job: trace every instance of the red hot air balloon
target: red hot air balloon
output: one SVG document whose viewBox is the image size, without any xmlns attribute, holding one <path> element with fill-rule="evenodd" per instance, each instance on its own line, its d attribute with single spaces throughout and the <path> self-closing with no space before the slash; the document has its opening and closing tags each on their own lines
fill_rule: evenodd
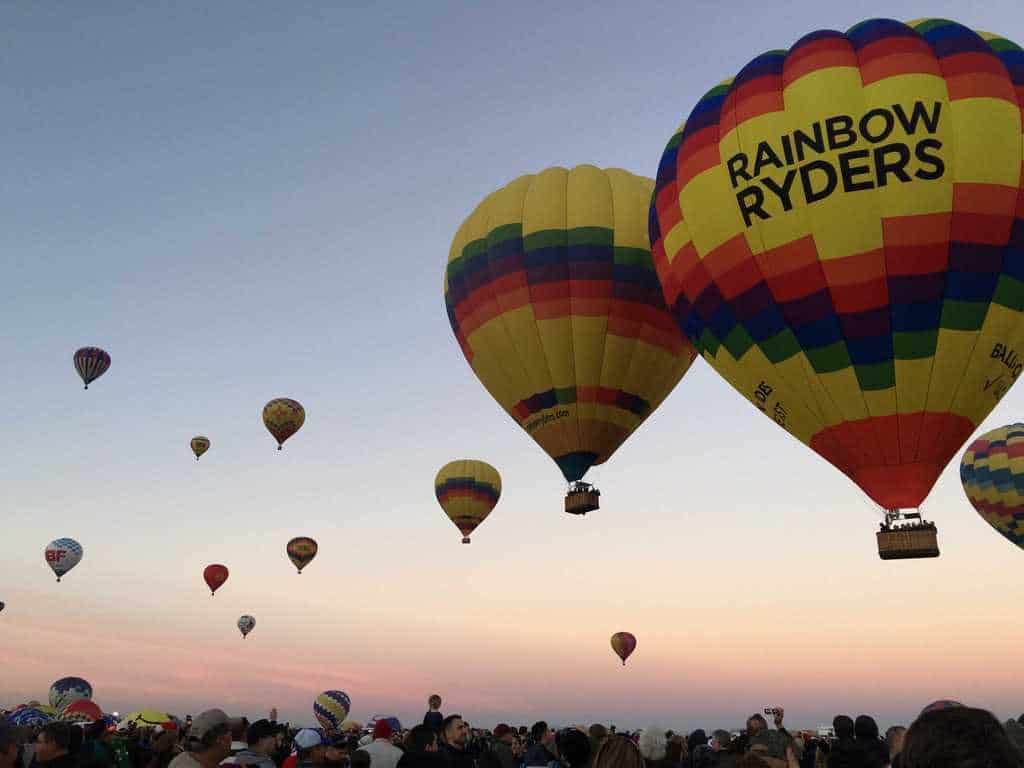
<svg viewBox="0 0 1024 768">
<path fill-rule="evenodd" d="M 611 646 L 613 650 L 619 657 L 622 661 L 624 667 L 628 658 L 634 651 L 637 643 L 635 636 L 628 632 L 617 632 L 611 638 Z"/>
<path fill-rule="evenodd" d="M 204 569 L 203 576 L 206 583 L 211 590 L 211 596 L 225 583 L 229 575 L 228 567 L 220 564 L 211 564 Z"/>
</svg>

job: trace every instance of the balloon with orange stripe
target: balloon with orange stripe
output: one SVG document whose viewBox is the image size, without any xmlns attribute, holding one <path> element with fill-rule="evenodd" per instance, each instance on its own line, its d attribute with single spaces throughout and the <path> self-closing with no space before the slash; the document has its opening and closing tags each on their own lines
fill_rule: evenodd
<svg viewBox="0 0 1024 768">
<path fill-rule="evenodd" d="M 665 305 L 651 259 L 646 220 L 653 182 L 622 170 L 581 166 L 570 169 L 552 168 L 519 178 L 485 198 L 461 225 L 452 241 L 444 282 L 445 301 L 451 326 L 465 357 L 484 386 L 499 404 L 556 462 L 569 484 L 581 480 L 591 466 L 605 462 L 670 393 L 697 355 L 676 326 Z"/>
<path fill-rule="evenodd" d="M 496 469 L 488 463 L 477 460 L 464 459 L 449 462 L 440 469 L 435 478 L 435 495 L 442 509 L 463 535 L 462 543 L 468 544 L 472 533 L 491 512 L 498 502 L 501 492 L 501 479 Z"/>
<path fill-rule="evenodd" d="M 790 49 L 762 54 L 701 99 L 662 154 L 650 216 L 652 251 L 666 301 L 677 322 L 711 366 L 759 410 L 845 473 L 885 510 L 919 507 L 945 466 L 1018 377 L 1024 365 L 1024 128 L 1024 52 L 1010 41 L 945 20 L 897 21 L 873 18 L 842 33 L 828 30 L 807 34 Z"/>
</svg>

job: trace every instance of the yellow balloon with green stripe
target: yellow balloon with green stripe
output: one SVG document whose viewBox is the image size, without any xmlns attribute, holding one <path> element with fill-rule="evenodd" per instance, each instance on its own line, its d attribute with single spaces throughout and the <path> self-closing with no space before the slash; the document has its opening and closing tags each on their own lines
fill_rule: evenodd
<svg viewBox="0 0 1024 768">
<path fill-rule="evenodd" d="M 484 461 L 463 459 L 450 462 L 441 468 L 435 477 L 435 495 L 443 510 L 463 535 L 462 543 L 468 544 L 472 533 L 491 512 L 498 502 L 501 492 L 501 477 L 494 467 Z"/>
<path fill-rule="evenodd" d="M 504 410 L 554 459 L 569 483 L 580 481 L 591 466 L 605 462 L 669 394 L 692 363 L 696 351 L 680 332 L 665 305 L 651 258 L 646 214 L 654 182 L 622 170 L 580 166 L 570 169 L 557 167 L 519 178 L 485 198 L 460 227 L 452 242 L 445 277 L 445 300 L 451 326 L 465 357 L 482 383 Z"/>
</svg>

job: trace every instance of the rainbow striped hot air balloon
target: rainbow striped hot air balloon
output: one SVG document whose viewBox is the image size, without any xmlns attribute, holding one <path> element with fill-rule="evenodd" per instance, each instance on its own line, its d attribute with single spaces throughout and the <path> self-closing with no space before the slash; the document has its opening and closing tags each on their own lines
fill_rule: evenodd
<svg viewBox="0 0 1024 768">
<path fill-rule="evenodd" d="M 435 478 L 435 495 L 445 513 L 462 533 L 462 543 L 470 544 L 470 535 L 489 515 L 498 502 L 501 492 L 501 479 L 496 469 L 486 462 L 466 459 L 449 462 L 440 469 Z"/>
<path fill-rule="evenodd" d="M 1024 53 L 1013 42 L 944 20 L 898 21 L 873 18 L 843 33 L 826 29 L 804 36 L 790 50 L 765 53 L 702 98 L 663 152 L 650 214 L 652 251 L 666 300 L 678 323 L 712 367 L 767 416 L 845 473 L 895 520 L 901 509 L 919 507 L 950 459 L 1018 377 L 1024 364 L 1024 198 L 1022 183 Z"/>
<path fill-rule="evenodd" d="M 964 490 L 971 504 L 988 524 L 1013 544 L 1024 549 L 1024 457 L 1024 424 L 1016 423 L 987 432 L 969 446 L 961 460 L 960 475 Z"/>
<path fill-rule="evenodd" d="M 444 282 L 445 300 L 451 327 L 466 358 L 483 385 L 509 415 L 554 459 L 574 491 L 588 491 L 579 484 L 590 467 L 607 461 L 673 389 L 695 358 L 695 351 L 678 330 L 666 309 L 652 264 L 645 220 L 653 182 L 621 170 L 581 166 L 568 170 L 560 167 L 521 177 L 487 197 L 462 224 L 452 242 Z M 585 512 L 598 506 L 595 492 L 577 497 L 567 497 L 567 512 Z"/>
<path fill-rule="evenodd" d="M 84 384 L 84 388 L 88 389 L 90 383 L 104 374 L 108 369 L 111 363 L 110 355 L 102 349 L 97 347 L 84 347 L 77 350 L 73 356 L 73 363 Z"/>
</svg>

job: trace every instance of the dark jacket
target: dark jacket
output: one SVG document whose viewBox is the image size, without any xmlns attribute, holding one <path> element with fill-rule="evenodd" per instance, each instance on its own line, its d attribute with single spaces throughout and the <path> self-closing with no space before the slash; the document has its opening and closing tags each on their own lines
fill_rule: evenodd
<svg viewBox="0 0 1024 768">
<path fill-rule="evenodd" d="M 527 750 L 523 764 L 527 768 L 538 766 L 544 766 L 545 768 L 552 762 L 557 762 L 557 758 L 542 744 L 533 742 Z"/>
<path fill-rule="evenodd" d="M 442 728 L 444 718 L 441 712 L 430 710 L 424 716 L 423 721 L 423 725 L 427 726 L 436 732 L 440 732 Z"/>
<path fill-rule="evenodd" d="M 459 750 L 446 743 L 440 746 L 439 754 L 443 755 L 446 761 L 447 768 L 476 768 L 475 762 L 470 754 L 465 750 Z"/>
<path fill-rule="evenodd" d="M 501 764 L 502 768 L 519 768 L 520 763 L 514 756 L 510 745 L 500 741 L 497 741 L 492 744 L 491 750 Z"/>
<path fill-rule="evenodd" d="M 448 768 L 449 764 L 444 754 L 440 752 L 421 752 L 417 753 L 407 752 L 398 760 L 397 768 Z"/>
<path fill-rule="evenodd" d="M 827 762 L 828 768 L 880 768 L 885 765 L 865 747 L 864 743 L 860 743 L 850 738 L 841 738 L 832 745 Z"/>
<path fill-rule="evenodd" d="M 37 759 L 34 760 L 33 765 L 36 768 L 78 768 L 79 762 L 77 754 L 71 754 L 69 753 L 46 762 L 42 762 Z"/>
</svg>

